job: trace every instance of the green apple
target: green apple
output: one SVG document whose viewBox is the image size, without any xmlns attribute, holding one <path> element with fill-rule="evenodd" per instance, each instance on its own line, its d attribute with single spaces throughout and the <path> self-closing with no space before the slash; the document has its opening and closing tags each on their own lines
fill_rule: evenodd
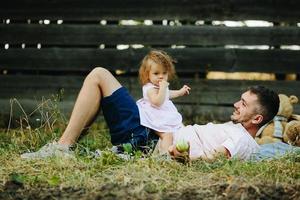
<svg viewBox="0 0 300 200">
<path fill-rule="evenodd" d="M 179 152 L 183 152 L 188 151 L 189 147 L 189 145 L 187 141 L 183 139 L 182 139 L 176 142 L 176 148 Z"/>
</svg>

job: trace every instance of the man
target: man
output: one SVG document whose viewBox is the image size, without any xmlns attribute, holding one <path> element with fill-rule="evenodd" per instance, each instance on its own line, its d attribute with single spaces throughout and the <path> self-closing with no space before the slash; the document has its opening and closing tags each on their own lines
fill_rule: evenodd
<svg viewBox="0 0 300 200">
<path fill-rule="evenodd" d="M 256 152 L 259 147 L 254 138 L 259 128 L 269 121 L 272 120 L 278 111 L 279 105 L 279 99 L 276 93 L 262 86 L 255 86 L 250 88 L 244 93 L 243 93 L 240 100 L 234 104 L 234 111 L 231 117 L 231 122 L 220 124 L 215 124 L 209 123 L 206 125 L 201 126 L 197 125 L 192 126 L 188 126 L 175 133 L 174 134 L 174 142 L 184 139 L 189 142 L 190 147 L 189 152 L 189 157 L 192 159 L 196 159 L 200 157 L 206 160 L 213 160 L 219 153 L 228 157 L 236 157 L 242 159 L 248 159 L 252 153 Z M 169 153 L 173 156 L 177 157 L 181 155 L 173 144 L 169 149 Z"/>
<path fill-rule="evenodd" d="M 136 148 L 145 145 L 150 137 L 150 132 L 147 128 L 140 125 L 139 112 L 134 100 L 109 71 L 101 67 L 97 67 L 87 76 L 79 93 L 68 125 L 58 142 L 50 143 L 46 145 L 36 152 L 22 154 L 21 158 L 43 158 L 62 154 L 63 155 L 71 154 L 69 147 L 75 143 L 83 130 L 91 124 L 100 107 L 102 108 L 104 117 L 110 130 L 111 139 L 112 145 L 117 145 L 125 143 L 129 143 Z M 222 153 L 230 157 L 237 156 L 243 159 L 247 159 L 252 152 L 256 150 L 258 146 L 253 139 L 259 128 L 274 117 L 278 111 L 279 99 L 277 94 L 263 87 L 256 87 L 244 93 L 239 101 L 234 104 L 235 110 L 231 117 L 232 122 L 218 125 L 210 124 L 203 126 L 196 125 L 184 127 L 179 131 L 174 134 L 174 138 L 171 143 L 175 143 L 180 138 L 184 138 L 190 143 L 190 157 L 194 159 L 201 157 L 210 159 L 215 157 L 216 153 Z M 175 145 L 171 145 L 168 150 L 172 156 L 176 157 L 182 155 L 176 150 Z M 214 138 L 205 138 L 209 133 L 205 134 L 205 127 L 214 129 Z M 241 151 L 238 145 L 242 141 L 241 145 L 246 145 Z M 217 134 L 219 130 L 223 130 L 221 138 Z M 208 142 L 205 147 L 200 145 L 204 142 Z M 202 136 L 206 139 L 202 141 Z"/>
</svg>

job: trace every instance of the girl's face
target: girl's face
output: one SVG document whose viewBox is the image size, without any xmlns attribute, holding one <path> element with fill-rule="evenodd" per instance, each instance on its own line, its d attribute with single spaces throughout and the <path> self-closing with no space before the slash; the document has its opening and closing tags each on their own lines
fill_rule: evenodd
<svg viewBox="0 0 300 200">
<path fill-rule="evenodd" d="M 163 80 L 168 81 L 168 71 L 162 67 L 163 66 L 157 64 L 154 62 L 151 63 L 151 68 L 149 72 L 149 79 L 151 83 L 157 86 L 159 86 L 159 82 Z"/>
</svg>

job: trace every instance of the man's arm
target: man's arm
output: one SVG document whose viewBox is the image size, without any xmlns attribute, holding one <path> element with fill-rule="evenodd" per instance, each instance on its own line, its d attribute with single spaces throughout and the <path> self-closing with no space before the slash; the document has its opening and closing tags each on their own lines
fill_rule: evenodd
<svg viewBox="0 0 300 200">
<path fill-rule="evenodd" d="M 187 155 L 190 160 L 195 160 L 200 159 L 204 160 L 208 162 L 212 162 L 216 160 L 218 158 L 224 156 L 227 158 L 230 158 L 231 156 L 229 151 L 223 146 L 221 146 L 210 152 L 205 152 L 205 154 L 200 157 L 191 157 L 189 154 L 188 156 L 187 152 L 182 153 L 177 150 L 175 145 L 173 145 L 169 147 L 169 153 L 173 159 L 181 159 L 187 157 Z"/>
<path fill-rule="evenodd" d="M 208 162 L 212 162 L 216 160 L 217 158 L 224 157 L 224 156 L 229 159 L 231 156 L 229 151 L 223 146 L 221 146 L 219 147 L 214 150 L 210 152 L 203 152 L 206 153 L 199 158 Z M 192 157 L 191 159 L 193 160 Z"/>
</svg>

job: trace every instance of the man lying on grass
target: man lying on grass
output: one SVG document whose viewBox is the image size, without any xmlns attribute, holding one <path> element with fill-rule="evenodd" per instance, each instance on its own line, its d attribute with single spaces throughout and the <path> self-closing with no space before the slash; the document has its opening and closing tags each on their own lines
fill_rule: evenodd
<svg viewBox="0 0 300 200">
<path fill-rule="evenodd" d="M 110 130 L 111 140 L 112 144 L 119 146 L 123 144 L 129 143 L 136 149 L 146 145 L 151 137 L 151 131 L 140 124 L 139 111 L 135 101 L 126 90 L 108 70 L 98 67 L 91 71 L 85 80 L 77 98 L 73 111 L 66 129 L 58 142 L 53 142 L 46 145 L 36 152 L 22 154 L 21 158 L 44 158 L 52 156 L 65 155 L 73 154 L 69 147 L 75 143 L 84 129 L 90 125 L 101 107 L 104 117 Z M 177 132 L 173 133 L 173 138 L 170 142 L 169 149 L 160 149 L 161 153 L 169 152 L 174 157 L 182 156 L 175 146 L 177 141 L 184 139 L 189 143 L 189 157 L 192 159 L 203 158 L 210 159 L 214 158 L 216 154 L 223 154 L 229 158 L 236 157 L 242 159 L 248 159 L 253 152 L 257 151 L 259 147 L 254 139 L 255 135 L 259 128 L 269 121 L 276 115 L 279 105 L 279 99 L 276 93 L 262 86 L 255 86 L 250 88 L 244 93 L 243 93 L 240 100 L 234 104 L 234 111 L 231 117 L 232 121 L 222 124 L 218 124 L 196 125 L 183 127 Z"/>
<path fill-rule="evenodd" d="M 242 159 L 246 159 L 250 158 L 250 155 L 258 150 L 259 146 L 254 139 L 259 128 L 269 121 L 272 120 L 278 111 L 279 105 L 279 99 L 276 93 L 262 86 L 249 87 L 246 92 L 242 94 L 241 99 L 234 104 L 234 111 L 231 117 L 231 121 L 223 124 L 217 124 L 209 123 L 205 125 L 199 125 L 187 126 L 181 129 L 177 132 L 173 134 L 173 143 L 176 143 L 176 141 L 188 141 L 189 145 L 189 157 L 191 160 L 199 158 L 206 160 L 211 160 L 220 155 L 226 156 L 227 158 L 236 157 Z M 182 156 L 182 152 L 178 151 L 178 147 L 174 144 L 172 144 L 168 150 L 171 156 L 176 157 Z"/>
</svg>

